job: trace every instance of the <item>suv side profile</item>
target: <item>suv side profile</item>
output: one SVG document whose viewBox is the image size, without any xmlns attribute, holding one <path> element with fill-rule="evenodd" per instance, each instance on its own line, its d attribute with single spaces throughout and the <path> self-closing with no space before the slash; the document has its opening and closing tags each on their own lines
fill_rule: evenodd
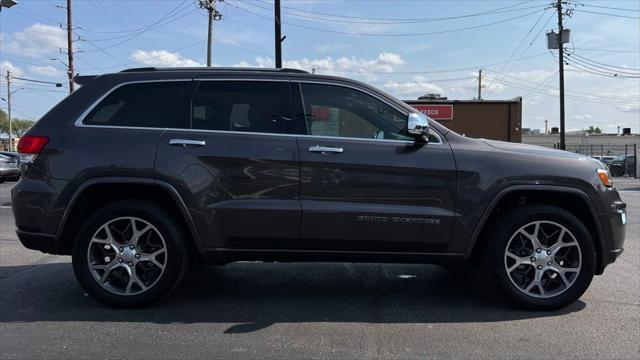
<svg viewBox="0 0 640 360">
<path fill-rule="evenodd" d="M 507 297 L 524 307 L 551 310 L 573 303 L 585 292 L 595 274 L 599 274 L 623 252 L 627 208 L 609 180 L 606 167 L 597 160 L 570 153 L 526 145 L 467 138 L 447 129 L 390 95 L 357 81 L 287 69 L 190 68 L 174 69 L 139 68 L 98 76 L 75 77 L 82 86 L 43 116 L 19 142 L 22 178 L 11 192 L 18 237 L 25 247 L 53 254 L 71 255 L 75 274 L 84 291 L 106 305 L 121 307 L 145 306 L 162 298 L 178 285 L 193 260 L 224 264 L 235 261 L 325 261 L 430 263 L 456 266 L 477 258 Z"/>
</svg>

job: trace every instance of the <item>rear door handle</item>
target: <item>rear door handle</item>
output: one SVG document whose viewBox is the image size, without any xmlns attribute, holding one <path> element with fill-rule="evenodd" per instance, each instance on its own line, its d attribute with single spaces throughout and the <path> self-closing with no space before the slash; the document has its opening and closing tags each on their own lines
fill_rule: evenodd
<svg viewBox="0 0 640 360">
<path fill-rule="evenodd" d="M 315 146 L 310 146 L 308 150 L 309 150 L 309 152 L 332 153 L 343 153 L 343 148 L 341 147 L 333 147 L 321 146 L 317 145 Z"/>
<path fill-rule="evenodd" d="M 175 146 L 184 146 L 182 147 L 191 146 L 203 146 L 207 143 L 203 140 L 199 140 L 181 139 L 171 139 L 169 142 L 170 145 Z"/>
</svg>

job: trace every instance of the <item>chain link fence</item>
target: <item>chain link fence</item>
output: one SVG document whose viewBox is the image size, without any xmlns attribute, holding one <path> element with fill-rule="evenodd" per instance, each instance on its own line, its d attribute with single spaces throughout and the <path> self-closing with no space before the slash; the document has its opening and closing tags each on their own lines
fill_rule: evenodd
<svg viewBox="0 0 640 360">
<path fill-rule="evenodd" d="M 629 177 L 638 178 L 639 172 L 638 165 L 638 148 L 637 144 L 614 145 L 602 144 L 574 144 L 570 145 L 566 145 L 566 151 L 587 155 L 600 160 L 608 166 L 612 176 L 617 177 Z M 553 148 L 559 148 L 559 144 L 554 144 Z"/>
</svg>

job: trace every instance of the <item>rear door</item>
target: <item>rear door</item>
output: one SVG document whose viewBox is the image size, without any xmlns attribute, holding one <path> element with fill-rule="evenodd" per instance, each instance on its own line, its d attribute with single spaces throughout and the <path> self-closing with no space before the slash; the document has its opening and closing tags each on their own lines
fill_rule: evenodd
<svg viewBox="0 0 640 360">
<path fill-rule="evenodd" d="M 165 132 L 160 140 L 156 162 L 157 177 L 176 186 L 196 223 L 204 248 L 255 249 L 285 247 L 298 239 L 300 218 L 298 156 L 292 129 L 289 80 L 202 79 L 196 82 L 196 88 L 183 104 L 183 117 L 176 120 L 176 124 Z"/>
<path fill-rule="evenodd" d="M 415 144 L 413 140 L 400 134 L 406 126 L 407 112 L 376 94 L 363 89 L 343 84 L 301 82 L 292 84 L 295 104 L 300 108 L 296 113 L 298 135 L 297 139 L 301 163 L 301 201 L 303 212 L 300 244 L 307 248 L 327 250 L 401 252 L 445 252 L 449 241 L 454 213 L 456 182 L 455 167 L 451 149 L 438 134 L 432 133 L 429 144 Z"/>
</svg>

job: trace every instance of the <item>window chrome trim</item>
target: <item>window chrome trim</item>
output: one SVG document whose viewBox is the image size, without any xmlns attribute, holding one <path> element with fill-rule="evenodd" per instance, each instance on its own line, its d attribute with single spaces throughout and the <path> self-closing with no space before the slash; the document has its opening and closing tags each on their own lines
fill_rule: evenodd
<svg viewBox="0 0 640 360">
<path fill-rule="evenodd" d="M 240 134 L 274 136 L 313 138 L 355 140 L 400 143 L 408 144 L 414 142 L 410 140 L 374 139 L 364 138 L 342 137 L 325 136 L 301 134 L 268 133 L 254 132 L 246 132 L 226 130 L 190 129 L 161 127 L 138 127 L 132 126 L 98 125 L 84 124 L 83 122 L 88 115 L 93 110 L 108 96 L 119 88 L 127 85 L 145 83 L 170 82 L 216 81 L 253 81 L 290 82 L 320 84 L 338 86 L 349 88 L 360 91 L 381 101 L 395 109 L 407 117 L 409 112 L 405 109 L 399 107 L 386 99 L 363 88 L 337 82 L 314 80 L 292 80 L 288 78 L 276 79 L 246 78 L 203 78 L 196 78 L 191 79 L 187 78 L 173 79 L 140 80 L 124 82 L 113 87 L 108 91 L 96 100 L 84 111 L 78 117 L 74 123 L 75 127 L 101 128 L 110 129 L 124 129 L 143 130 L 164 131 L 168 130 L 175 131 L 187 131 L 194 132 Z M 430 127 L 429 132 L 438 138 L 438 142 L 430 142 L 427 144 L 438 145 L 442 145 L 443 143 L 441 135 Z M 302 97 L 302 88 L 299 86 L 301 93 Z"/>
<path fill-rule="evenodd" d="M 147 83 L 170 82 L 191 82 L 193 79 L 186 79 L 183 78 L 179 79 L 175 79 L 141 80 L 132 81 L 120 83 L 113 87 L 95 101 L 84 111 L 80 114 L 74 123 L 74 126 L 79 127 L 89 127 L 110 128 L 114 128 L 118 129 L 122 128 L 131 129 L 144 129 L 163 130 L 166 128 L 148 127 L 117 126 L 113 125 L 99 125 L 85 124 L 83 123 L 86 117 L 107 97 L 115 91 L 120 88 L 127 85 L 136 84 Z"/>
</svg>

